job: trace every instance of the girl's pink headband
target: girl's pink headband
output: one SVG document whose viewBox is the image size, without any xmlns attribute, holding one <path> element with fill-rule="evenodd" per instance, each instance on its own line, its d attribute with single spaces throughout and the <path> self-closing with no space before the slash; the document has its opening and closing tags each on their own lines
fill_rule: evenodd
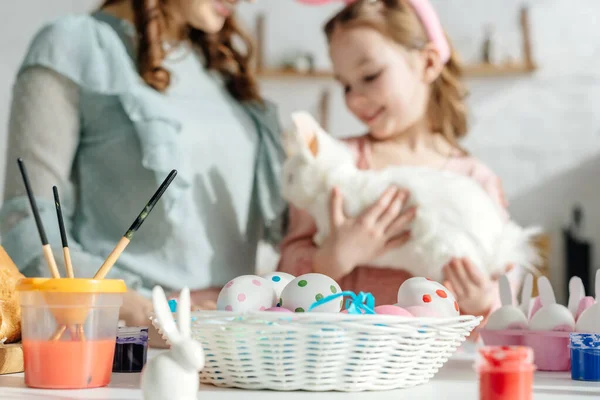
<svg viewBox="0 0 600 400">
<path fill-rule="evenodd" d="M 435 10 L 429 0 L 407 0 L 411 5 L 424 27 L 429 39 L 436 47 L 440 55 L 441 60 L 445 65 L 449 60 L 451 55 L 451 51 L 449 43 L 445 35 L 439 18 Z M 304 3 L 313 4 L 324 4 L 332 1 L 330 0 L 298 0 Z M 351 4 L 357 0 L 343 0 L 347 4 Z M 379 0 L 373 0 L 374 2 Z"/>
</svg>

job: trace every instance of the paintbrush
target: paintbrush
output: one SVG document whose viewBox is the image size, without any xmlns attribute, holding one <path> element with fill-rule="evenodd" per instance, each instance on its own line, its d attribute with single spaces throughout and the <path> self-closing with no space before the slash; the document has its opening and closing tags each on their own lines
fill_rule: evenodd
<svg viewBox="0 0 600 400">
<path fill-rule="evenodd" d="M 133 236 L 143 223 L 161 197 L 173 180 L 177 174 L 177 170 L 172 170 L 148 202 L 144 208 L 109 255 L 95 275 L 93 279 L 104 279 L 117 260 L 130 242 Z"/>
</svg>

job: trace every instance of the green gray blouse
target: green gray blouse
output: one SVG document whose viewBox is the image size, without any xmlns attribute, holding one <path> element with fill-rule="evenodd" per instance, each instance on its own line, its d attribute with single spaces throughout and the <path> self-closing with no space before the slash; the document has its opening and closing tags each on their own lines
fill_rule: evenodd
<svg viewBox="0 0 600 400">
<path fill-rule="evenodd" d="M 172 73 L 172 84 L 164 95 L 144 84 L 136 71 L 134 51 L 134 30 L 131 24 L 100 12 L 90 16 L 67 16 L 49 24 L 35 37 L 23 62 L 15 85 L 11 118 L 5 200 L 0 216 L 2 244 L 25 275 L 49 275 L 42 256 L 39 238 L 16 166 L 16 157 L 23 157 L 29 172 L 47 233 L 59 264 L 63 258 L 51 187 L 57 185 L 61 194 L 75 272 L 79 277 L 91 277 L 171 169 L 178 169 L 178 175 L 108 276 L 125 279 L 129 287 L 147 293 L 156 283 L 174 291 L 184 286 L 196 289 L 222 285 L 235 276 L 254 272 L 257 246 L 262 239 L 276 244 L 282 236 L 284 203 L 280 196 L 280 169 L 283 158 L 277 114 L 272 104 L 240 104 L 228 94 L 219 76 L 204 67 L 202 56 L 185 43 L 170 50 L 164 66 Z"/>
</svg>

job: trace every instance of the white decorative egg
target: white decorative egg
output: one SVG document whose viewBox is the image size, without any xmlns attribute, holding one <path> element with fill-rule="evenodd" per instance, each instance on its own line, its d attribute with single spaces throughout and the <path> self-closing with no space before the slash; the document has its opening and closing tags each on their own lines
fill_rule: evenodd
<svg viewBox="0 0 600 400">
<path fill-rule="evenodd" d="M 490 315 L 486 324 L 485 328 L 489 330 L 521 329 L 528 329 L 528 322 L 527 318 L 519 308 L 510 305 L 506 305 L 499 308 Z"/>
<path fill-rule="evenodd" d="M 565 306 L 558 304 L 550 304 L 539 309 L 532 318 L 529 325 L 531 330 L 548 331 L 555 331 L 572 332 L 575 327 L 575 321 L 573 316 L 569 310 Z"/>
<path fill-rule="evenodd" d="M 576 326 L 576 332 L 583 333 L 600 333 L 600 303 L 597 302 L 582 312 L 577 321 Z"/>
<path fill-rule="evenodd" d="M 252 275 L 245 275 L 237 277 L 226 284 L 219 294 L 217 302 L 217 309 L 223 311 L 247 312 L 248 311 L 263 311 L 274 306 L 277 300 L 274 288 L 270 281 L 258 276 Z"/>
<path fill-rule="evenodd" d="M 277 299 L 280 299 L 282 291 L 288 283 L 296 278 L 292 275 L 287 273 L 281 272 L 273 272 L 262 276 L 267 280 L 271 282 L 274 288 L 276 293 Z"/>
<path fill-rule="evenodd" d="M 398 291 L 398 298 L 397 306 L 407 309 L 414 307 L 423 307 L 431 310 L 435 314 L 441 317 L 454 317 L 460 315 L 458 304 L 453 296 L 448 289 L 439 283 L 423 277 L 414 277 L 405 281 L 400 287 Z"/>
<path fill-rule="evenodd" d="M 555 331 L 572 332 L 575 328 L 575 320 L 573 315 L 569 309 L 561 304 L 557 304 L 553 289 L 548 278 L 542 275 L 537 281 L 540 294 L 541 304 L 541 308 L 531 317 L 529 327 L 532 330 L 547 331 Z"/>
<path fill-rule="evenodd" d="M 600 302 L 598 301 L 600 297 L 600 270 L 597 270 L 595 277 L 595 302 L 590 305 L 588 304 L 592 301 L 583 299 L 582 300 L 579 308 L 583 310 L 579 316 L 576 325 L 576 331 L 583 333 L 600 333 Z"/>
<path fill-rule="evenodd" d="M 527 329 L 528 325 L 528 319 L 522 309 L 514 305 L 511 285 L 507 275 L 500 276 L 499 285 L 500 298 L 502 306 L 491 314 L 486 324 L 486 329 L 491 330 L 520 329 Z M 531 292 L 532 280 L 532 276 L 528 274 L 524 285 L 529 287 L 524 289 L 523 295 L 526 304 L 530 300 L 528 296 L 527 291 Z M 524 308 L 529 306 L 523 305 Z"/>
<path fill-rule="evenodd" d="M 331 278 L 325 275 L 316 273 L 309 273 L 296 278 L 286 285 L 281 295 L 280 306 L 295 312 L 308 312 L 312 304 L 331 295 L 342 292 L 340 286 Z M 343 298 L 340 297 L 314 308 L 312 312 L 340 312 L 343 305 Z"/>
</svg>

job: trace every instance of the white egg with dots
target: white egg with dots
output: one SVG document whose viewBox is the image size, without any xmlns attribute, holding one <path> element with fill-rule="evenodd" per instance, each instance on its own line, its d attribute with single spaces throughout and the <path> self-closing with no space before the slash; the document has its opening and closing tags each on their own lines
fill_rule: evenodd
<svg viewBox="0 0 600 400">
<path fill-rule="evenodd" d="M 309 273 L 296 278 L 285 287 L 282 293 L 280 301 L 280 306 L 295 312 L 308 312 L 310 308 L 314 303 L 332 295 L 340 293 L 341 289 L 337 282 L 331 278 L 325 275 L 316 273 Z M 343 298 L 339 297 L 316 307 L 311 310 L 313 312 L 330 312 L 335 313 L 340 312 L 343 305 Z"/>
<path fill-rule="evenodd" d="M 252 311 L 263 311 L 272 307 L 276 304 L 277 298 L 274 288 L 270 281 L 255 275 L 245 275 L 237 277 L 226 284 L 219 294 L 217 302 L 217 309 L 223 311 L 245 312 Z"/>
<path fill-rule="evenodd" d="M 458 304 L 454 297 L 447 288 L 435 281 L 422 277 L 414 277 L 405 281 L 400 287 L 398 291 L 398 301 L 397 306 L 410 310 L 411 308 L 416 307 L 415 309 L 422 309 L 426 317 L 431 312 L 441 317 L 454 317 L 460 315 Z"/>
<path fill-rule="evenodd" d="M 287 273 L 281 272 L 273 272 L 262 276 L 267 280 L 271 282 L 275 290 L 278 301 L 279 300 L 282 292 L 285 287 L 290 282 L 295 279 L 295 276 Z"/>
</svg>

